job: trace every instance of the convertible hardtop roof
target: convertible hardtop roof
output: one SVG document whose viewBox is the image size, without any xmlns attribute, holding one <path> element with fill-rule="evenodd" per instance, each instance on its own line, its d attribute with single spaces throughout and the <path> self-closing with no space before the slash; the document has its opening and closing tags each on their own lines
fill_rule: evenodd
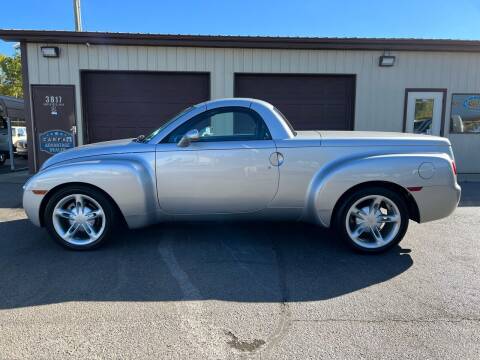
<svg viewBox="0 0 480 360">
<path fill-rule="evenodd" d="M 207 106 L 213 104 L 217 105 L 221 105 L 223 103 L 227 106 L 243 106 L 248 107 L 252 103 L 257 103 L 267 107 L 271 107 L 274 106 L 265 101 L 257 99 L 251 98 L 222 98 L 220 99 L 215 99 L 206 101 L 196 105 L 194 106 L 202 106 L 206 105 Z"/>
</svg>

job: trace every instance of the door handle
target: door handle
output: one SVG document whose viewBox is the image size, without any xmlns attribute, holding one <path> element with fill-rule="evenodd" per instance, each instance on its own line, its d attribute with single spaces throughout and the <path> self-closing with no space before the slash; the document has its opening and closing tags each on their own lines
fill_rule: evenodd
<svg viewBox="0 0 480 360">
<path fill-rule="evenodd" d="M 282 153 L 278 152 L 273 152 L 270 156 L 270 163 L 274 166 L 280 166 L 282 165 L 284 161 L 284 157 Z"/>
</svg>

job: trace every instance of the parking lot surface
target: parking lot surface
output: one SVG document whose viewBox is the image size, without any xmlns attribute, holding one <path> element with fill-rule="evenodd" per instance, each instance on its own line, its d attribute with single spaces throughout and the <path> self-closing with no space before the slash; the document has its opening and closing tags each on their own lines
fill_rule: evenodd
<svg viewBox="0 0 480 360">
<path fill-rule="evenodd" d="M 407 235 L 400 245 L 385 254 L 369 256 L 353 253 L 339 241 L 335 233 L 304 224 L 284 223 L 196 223 L 160 225 L 137 231 L 124 231 L 97 251 L 77 252 L 65 250 L 52 241 L 45 231 L 30 224 L 21 208 L 22 175 L 0 179 L 0 359 L 138 358 L 173 359 L 242 358 L 278 359 L 380 359 L 425 358 L 479 359 L 480 349 L 480 183 L 468 183 L 463 206 L 447 219 L 421 225 L 411 222 Z"/>
</svg>

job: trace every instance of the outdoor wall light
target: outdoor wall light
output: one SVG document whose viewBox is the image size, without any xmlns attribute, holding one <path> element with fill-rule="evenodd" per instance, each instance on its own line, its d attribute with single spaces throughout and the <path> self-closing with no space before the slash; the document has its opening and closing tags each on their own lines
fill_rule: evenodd
<svg viewBox="0 0 480 360">
<path fill-rule="evenodd" d="M 394 66 L 396 58 L 395 56 L 386 55 L 382 55 L 379 59 L 379 66 L 384 67 L 389 67 Z"/>
<path fill-rule="evenodd" d="M 59 57 L 59 48 L 57 47 L 41 47 L 41 50 L 43 57 L 50 57 L 54 58 Z"/>
</svg>

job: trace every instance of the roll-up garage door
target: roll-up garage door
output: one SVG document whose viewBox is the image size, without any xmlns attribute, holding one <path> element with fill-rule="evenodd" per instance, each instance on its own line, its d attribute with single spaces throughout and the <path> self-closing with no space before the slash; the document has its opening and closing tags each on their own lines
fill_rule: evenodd
<svg viewBox="0 0 480 360">
<path fill-rule="evenodd" d="M 319 75 L 261 74 L 235 74 L 235 96 L 261 99 L 271 103 L 281 111 L 289 120 L 296 130 L 353 130 L 354 124 L 355 75 Z"/>
<path fill-rule="evenodd" d="M 86 121 L 86 141 L 90 143 L 108 140 L 135 137 L 141 134 L 147 134 L 160 126 L 171 117 L 186 107 L 205 101 L 209 99 L 209 73 L 145 72 L 125 72 L 121 71 L 95 72 L 82 72 L 82 94 L 84 117 Z"/>
</svg>

